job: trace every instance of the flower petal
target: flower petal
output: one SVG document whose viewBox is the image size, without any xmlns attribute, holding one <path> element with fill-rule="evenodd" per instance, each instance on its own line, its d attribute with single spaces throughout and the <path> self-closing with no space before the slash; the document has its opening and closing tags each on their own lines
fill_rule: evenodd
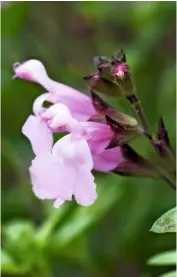
<svg viewBox="0 0 177 277">
<path fill-rule="evenodd" d="M 86 166 L 90 171 L 93 167 L 93 162 L 91 153 L 88 145 L 86 140 L 83 138 L 76 139 L 72 134 L 69 134 L 60 139 L 54 146 L 52 152 L 52 154 L 59 157 L 60 156 L 61 156 L 66 160 L 72 162 L 81 166 Z"/>
<path fill-rule="evenodd" d="M 54 130 L 55 130 L 62 127 L 66 127 L 66 131 L 75 130 L 77 131 L 77 125 L 79 125 L 76 119 L 73 118 L 68 108 L 64 105 L 60 103 L 56 104 L 55 104 L 48 108 L 45 112 L 41 114 L 41 118 L 46 121 L 47 121 L 49 126 Z"/>
<path fill-rule="evenodd" d="M 48 128 L 45 122 L 42 122 L 39 118 L 32 115 L 30 115 L 26 121 L 22 128 L 22 133 L 30 140 L 32 147 L 33 150 L 36 155 L 41 153 L 44 152 L 51 152 L 53 141 L 52 133 L 51 132 Z"/>
<path fill-rule="evenodd" d="M 49 96 L 49 93 L 45 93 L 36 98 L 35 102 L 34 100 L 33 108 L 33 112 L 35 115 L 39 115 L 47 109 L 43 107 L 43 103 L 48 100 Z"/>
<path fill-rule="evenodd" d="M 117 167 L 120 162 L 122 162 L 123 158 L 120 149 L 120 147 L 114 147 L 116 148 L 108 149 L 107 149 L 103 152 L 98 155 L 93 156 L 94 168 L 94 170 L 102 172 L 107 172 L 111 171 Z"/>
<path fill-rule="evenodd" d="M 57 199 L 59 198 L 63 200 L 68 200 L 68 201 L 72 200 L 73 190 L 74 186 L 73 183 L 75 179 L 76 174 L 75 169 L 71 166 L 63 162 L 62 158 L 57 158 L 50 153 L 41 154 L 36 156 L 36 157 L 32 162 L 32 164 L 29 170 L 33 186 L 33 190 L 37 197 L 41 199 Z"/>
<path fill-rule="evenodd" d="M 84 122 L 82 123 L 81 123 L 84 128 L 85 132 L 85 137 L 87 141 L 91 151 L 93 155 L 96 155 L 104 151 L 107 146 L 108 146 L 114 135 L 111 129 L 108 125 L 102 123 L 92 122 Z"/>
<path fill-rule="evenodd" d="M 47 73 L 43 64 L 39 61 L 35 59 L 32 59 L 22 63 L 15 63 L 14 65 L 15 77 L 16 77 L 27 80 L 27 81 L 36 82 L 42 85 L 46 84 L 46 80 L 48 79 Z"/>
<path fill-rule="evenodd" d="M 54 95 L 56 103 L 60 102 L 67 106 L 71 112 L 74 117 L 80 121 L 84 121 L 87 120 L 96 113 L 96 112 L 92 104 L 92 102 L 91 98 L 68 86 L 54 81 L 48 76 L 44 66 L 40 61 L 36 60 L 29 60 L 25 62 L 14 67 L 15 74 L 17 74 L 14 76 L 31 81 L 36 82 L 42 85 L 46 90 Z"/>
<path fill-rule="evenodd" d="M 97 199 L 96 186 L 94 182 L 94 178 L 91 172 L 86 169 L 85 167 L 78 171 L 78 175 L 77 182 L 75 185 L 74 195 L 77 202 L 79 204 L 83 206 L 88 206 L 93 204 L 96 200 Z"/>
<path fill-rule="evenodd" d="M 50 104 L 55 104 L 55 103 L 57 100 L 55 96 L 56 95 L 54 95 L 50 93 L 47 92 L 37 97 L 34 102 L 33 107 L 33 113 L 36 115 L 42 115 L 40 114 L 48 109 L 44 107 L 43 106 L 44 102 L 47 101 L 52 103 Z"/>
</svg>

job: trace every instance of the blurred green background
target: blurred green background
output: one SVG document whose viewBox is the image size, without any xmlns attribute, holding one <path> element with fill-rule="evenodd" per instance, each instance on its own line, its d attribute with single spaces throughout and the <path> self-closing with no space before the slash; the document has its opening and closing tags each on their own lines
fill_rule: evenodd
<svg viewBox="0 0 177 277">
<path fill-rule="evenodd" d="M 121 47 L 125 50 L 136 84 L 139 95 L 152 127 L 155 132 L 159 115 L 163 115 L 173 145 L 175 148 L 176 120 L 175 112 L 176 108 L 175 86 L 176 70 L 176 2 L 30 2 L 1 2 L 2 38 L 2 151 L 2 276 L 59 277 L 105 277 L 155 277 L 174 268 L 168 267 L 154 267 L 147 264 L 148 258 L 157 253 L 173 249 L 175 245 L 175 234 L 158 235 L 149 231 L 154 221 L 169 209 L 175 207 L 175 193 L 162 181 L 155 181 L 150 179 L 122 177 L 111 174 L 95 174 L 98 187 L 99 198 L 93 206 L 86 208 L 81 207 L 73 203 L 66 204 L 58 209 L 52 209 L 52 203 L 38 200 L 32 193 L 28 173 L 28 167 L 33 156 L 29 141 L 21 134 L 21 128 L 26 119 L 31 112 L 34 99 L 45 90 L 38 85 L 21 80 L 12 80 L 13 71 L 12 64 L 34 58 L 41 60 L 46 66 L 50 76 L 54 79 L 87 93 L 87 85 L 82 77 L 94 71 L 93 62 L 93 56 L 100 55 L 109 56 L 114 55 Z M 133 144 L 139 153 L 146 155 L 151 155 L 151 151 L 146 145 L 146 141 L 139 139 Z M 133 114 L 130 108 L 124 101 L 110 99 L 118 109 Z"/>
</svg>

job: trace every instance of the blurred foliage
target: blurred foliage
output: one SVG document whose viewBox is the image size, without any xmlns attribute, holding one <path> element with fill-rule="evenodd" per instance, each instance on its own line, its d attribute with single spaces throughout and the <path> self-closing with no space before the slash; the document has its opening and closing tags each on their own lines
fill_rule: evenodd
<svg viewBox="0 0 177 277">
<path fill-rule="evenodd" d="M 175 234 L 169 233 L 162 235 L 149 232 L 153 222 L 169 209 L 175 207 L 175 196 L 173 191 L 162 181 L 147 179 L 125 178 L 109 174 L 96 174 L 99 198 L 93 206 L 86 208 L 80 207 L 73 203 L 67 204 L 56 210 L 52 208 L 52 203 L 38 200 L 32 193 L 27 169 L 33 156 L 29 143 L 21 134 L 21 127 L 29 114 L 35 97 L 44 91 L 40 86 L 20 80 L 12 81 L 12 63 L 33 58 L 37 58 L 44 62 L 51 77 L 87 93 L 87 87 L 82 77 L 93 71 L 93 56 L 101 55 L 110 56 L 116 53 L 120 48 L 124 48 L 135 79 L 138 92 L 147 115 L 154 131 L 156 130 L 158 117 L 163 115 L 173 146 L 175 146 L 176 73 L 175 57 L 176 7 L 176 2 L 31 2 L 9 2 L 7 6 L 1 2 L 2 16 L 1 32 L 2 36 L 2 190 L 2 252 L 1 256 L 2 272 L 6 276 L 15 276 L 71 277 L 103 276 L 138 277 L 155 277 L 174 270 L 173 266 L 158 267 L 147 264 L 148 258 L 161 252 L 168 251 L 175 248 Z M 147 146 L 145 140 L 137 139 L 133 144 L 139 153 L 146 155 L 153 155 L 153 151 Z M 132 114 L 131 109 L 124 100 L 108 99 L 120 110 Z"/>
<path fill-rule="evenodd" d="M 177 259 L 176 251 L 169 251 L 167 252 L 158 254 L 149 259 L 149 264 L 154 265 L 175 265 L 176 263 L 176 257 Z"/>
</svg>

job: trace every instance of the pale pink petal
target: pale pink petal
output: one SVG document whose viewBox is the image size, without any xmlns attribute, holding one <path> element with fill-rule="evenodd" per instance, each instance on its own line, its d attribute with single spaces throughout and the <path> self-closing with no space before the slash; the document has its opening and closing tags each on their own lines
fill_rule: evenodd
<svg viewBox="0 0 177 277">
<path fill-rule="evenodd" d="M 96 112 L 92 104 L 92 102 L 91 98 L 68 86 L 61 83 L 56 82 L 52 80 L 51 79 L 50 85 L 51 86 L 47 88 L 49 92 L 55 94 L 56 98 L 56 102 L 59 102 L 67 106 L 75 118 L 80 121 L 85 121 L 87 120 L 95 114 L 96 114 Z"/>
<path fill-rule="evenodd" d="M 85 139 L 84 138 L 80 138 L 76 139 L 74 138 L 76 137 L 71 134 L 69 134 L 60 139 L 54 146 L 52 150 L 52 154 L 56 156 L 61 156 L 65 159 L 69 161 L 73 161 L 74 163 L 87 166 L 88 170 L 91 170 L 93 167 L 93 162 L 91 153 L 88 145 Z"/>
<path fill-rule="evenodd" d="M 68 131 L 73 130 L 75 130 L 78 124 L 77 120 L 73 118 L 67 106 L 66 106 L 62 104 L 58 103 L 59 104 L 55 104 L 48 108 L 45 112 L 41 114 L 41 118 L 46 121 L 47 121 L 50 128 L 55 129 L 65 126 Z"/>
<path fill-rule="evenodd" d="M 42 85 L 46 90 L 54 95 L 54 99 L 55 103 L 61 102 L 68 107 L 72 114 L 77 120 L 82 121 L 88 120 L 92 116 L 96 114 L 96 112 L 92 104 L 91 98 L 68 86 L 54 81 L 48 76 L 44 66 L 40 61 L 36 60 L 30 60 L 18 65 L 19 66 L 14 66 L 15 76 L 30 81 L 36 82 Z"/>
<path fill-rule="evenodd" d="M 76 174 L 75 169 L 71 166 L 64 163 L 62 159 L 56 157 L 49 153 L 45 153 L 37 156 L 32 162 L 32 164 L 29 170 L 33 186 L 33 190 L 37 197 L 44 199 L 56 199 L 58 198 L 69 201 L 72 200 L 73 190 L 74 186 L 74 182 Z"/>
<path fill-rule="evenodd" d="M 116 148 L 108 149 L 107 149 L 103 152 L 98 155 L 93 156 L 94 168 L 97 171 L 104 172 L 108 172 L 116 168 L 122 160 L 123 158 L 120 149 L 120 147 L 114 147 Z"/>
<path fill-rule="evenodd" d="M 94 182 L 94 178 L 91 172 L 87 170 L 88 169 L 83 167 L 82 169 L 78 170 L 78 177 L 76 181 L 75 186 L 74 195 L 77 202 L 79 204 L 83 206 L 88 206 L 93 204 L 96 200 L 97 199 L 96 186 Z"/>
<path fill-rule="evenodd" d="M 51 131 L 48 128 L 45 122 L 42 122 L 39 118 L 32 115 L 30 115 L 26 121 L 22 128 L 22 133 L 30 140 L 32 147 L 33 150 L 36 155 L 45 152 L 50 152 L 52 148 L 53 143 L 53 139 Z"/>
<path fill-rule="evenodd" d="M 45 112 L 45 113 L 42 114 L 42 118 L 47 119 L 51 119 L 56 116 L 64 117 L 69 116 L 67 117 L 72 117 L 70 112 L 67 106 L 63 105 L 65 104 L 57 103 L 59 104 L 55 104 L 48 108 Z"/>
<path fill-rule="evenodd" d="M 28 81 L 35 82 L 36 82 L 42 85 L 46 84 L 48 79 L 48 76 L 44 66 L 39 60 L 34 59 L 21 63 L 15 63 L 14 66 L 15 76 L 13 77 L 24 79 Z"/>
<path fill-rule="evenodd" d="M 91 151 L 93 155 L 96 155 L 104 151 L 104 149 L 108 146 L 112 139 L 114 135 L 111 129 L 108 125 L 102 123 L 92 122 L 85 122 L 81 123 L 84 128 L 85 132 L 85 137 L 87 141 Z"/>
<path fill-rule="evenodd" d="M 47 110 L 48 109 L 43 106 L 43 105 L 45 101 L 50 102 L 52 103 L 50 104 L 55 104 L 57 101 L 56 96 L 52 94 L 47 92 L 48 93 L 45 93 L 37 97 L 34 102 L 33 107 L 33 111 L 35 115 L 39 115 L 43 112 Z"/>
<path fill-rule="evenodd" d="M 40 187 L 39 187 L 35 185 L 31 187 L 33 188 L 32 189 L 34 193 L 36 196 L 37 197 L 42 200 L 49 199 L 53 199 L 53 196 L 49 194 L 49 192 Z M 35 184 L 35 181 L 31 182 Z"/>
<path fill-rule="evenodd" d="M 48 101 L 50 93 L 49 95 L 49 93 L 45 93 L 36 98 L 35 102 L 34 100 L 33 108 L 33 112 L 35 115 L 39 115 L 47 109 L 43 107 L 43 103 L 46 101 Z"/>
</svg>

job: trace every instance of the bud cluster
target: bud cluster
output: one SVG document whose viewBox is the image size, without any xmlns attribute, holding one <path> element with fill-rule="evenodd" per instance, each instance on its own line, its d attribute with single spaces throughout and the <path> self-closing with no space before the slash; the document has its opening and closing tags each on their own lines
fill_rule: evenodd
<svg viewBox="0 0 177 277">
<path fill-rule="evenodd" d="M 134 87 L 129 66 L 126 63 L 126 58 L 125 54 L 123 50 L 122 50 L 114 57 L 110 58 L 112 59 L 108 59 L 104 57 L 95 57 L 94 60 L 94 65 L 96 66 L 97 70 L 95 73 L 84 77 L 84 79 L 88 81 L 88 85 L 90 90 L 93 90 L 97 92 L 100 92 L 108 96 L 122 96 L 127 97 L 133 94 L 134 94 Z"/>
<path fill-rule="evenodd" d="M 100 116 L 91 120 L 100 120 L 110 126 L 114 134 L 114 136 L 107 148 L 113 148 L 119 146 L 121 153 L 123 162 L 122 162 L 112 171 L 118 174 L 130 176 L 146 176 L 155 178 L 160 177 L 166 181 L 174 188 L 176 187 L 173 179 L 175 171 L 175 154 L 171 146 L 167 131 L 164 124 L 162 117 L 160 118 L 158 126 L 157 139 L 152 132 L 147 119 L 135 90 L 134 84 L 130 68 L 127 64 L 126 56 L 123 50 L 120 50 L 116 56 L 109 59 L 101 56 L 94 58 L 94 64 L 97 70 L 93 73 L 83 78 L 88 81 L 88 87 L 92 97 L 92 104 Z M 155 164 L 151 161 L 142 157 L 133 150 L 127 143 L 141 135 L 143 135 L 148 139 L 158 155 L 156 161 L 159 160 Z M 134 110 L 138 120 L 127 115 L 117 110 L 100 97 L 97 93 L 101 93 L 107 96 L 122 97 L 128 100 Z"/>
</svg>

